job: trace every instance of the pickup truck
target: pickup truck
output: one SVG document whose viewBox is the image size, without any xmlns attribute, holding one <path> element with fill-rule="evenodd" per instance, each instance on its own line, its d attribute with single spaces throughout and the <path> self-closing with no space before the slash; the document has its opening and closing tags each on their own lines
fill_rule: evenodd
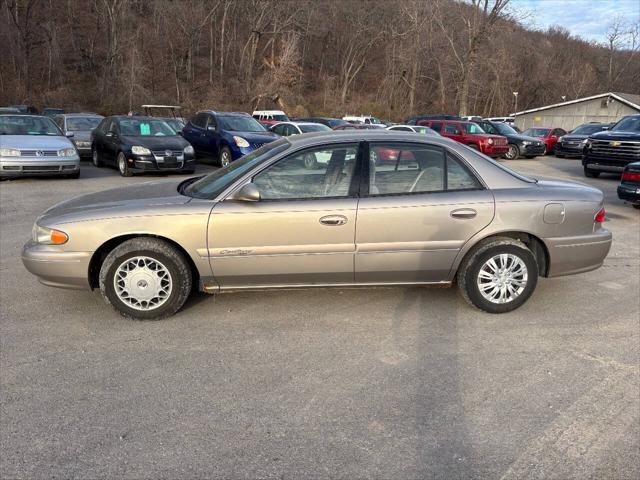
<svg viewBox="0 0 640 480">
<path fill-rule="evenodd" d="M 584 141 L 585 144 L 582 159 L 585 177 L 593 178 L 597 177 L 603 172 L 622 173 L 625 167 L 630 163 L 640 161 L 640 114 L 624 117 L 610 129 L 592 135 Z"/>
<path fill-rule="evenodd" d="M 480 126 L 475 123 L 471 122 L 448 120 L 419 120 L 416 124 L 427 126 L 444 136 L 455 140 L 479 151 L 488 156 L 496 158 L 505 155 L 509 150 L 507 138 L 501 135 L 495 135 L 487 134 Z"/>
</svg>

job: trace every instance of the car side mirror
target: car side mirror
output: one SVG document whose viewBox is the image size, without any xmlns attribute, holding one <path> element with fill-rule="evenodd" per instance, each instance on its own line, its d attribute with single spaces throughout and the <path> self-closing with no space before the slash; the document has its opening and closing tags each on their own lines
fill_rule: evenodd
<svg viewBox="0 0 640 480">
<path fill-rule="evenodd" d="M 216 131 L 216 126 L 214 125 L 208 125 L 207 128 L 208 131 Z"/>
<path fill-rule="evenodd" d="M 255 202 L 260 201 L 261 197 L 260 193 L 256 185 L 252 183 L 248 183 L 244 185 L 229 198 L 230 200 L 246 202 Z"/>
<path fill-rule="evenodd" d="M 610 129 L 610 127 L 606 126 L 607 127 L 603 127 L 603 131 L 605 131 Z"/>
<path fill-rule="evenodd" d="M 115 132 L 111 131 L 109 131 L 104 135 L 107 137 L 115 137 Z"/>
<path fill-rule="evenodd" d="M 65 133 L 65 136 L 68 138 L 70 138 L 74 137 L 74 132 L 70 131 L 69 131 Z"/>
</svg>

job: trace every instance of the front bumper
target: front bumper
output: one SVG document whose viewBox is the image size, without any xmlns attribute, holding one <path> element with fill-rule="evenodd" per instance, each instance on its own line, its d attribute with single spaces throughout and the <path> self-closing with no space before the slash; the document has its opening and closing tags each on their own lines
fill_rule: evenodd
<svg viewBox="0 0 640 480">
<path fill-rule="evenodd" d="M 592 170 L 606 172 L 617 173 L 621 173 L 628 164 L 639 161 L 640 158 L 621 159 L 617 159 L 614 157 L 607 157 L 605 158 L 600 155 L 596 156 L 586 153 L 582 158 L 582 165 Z"/>
<path fill-rule="evenodd" d="M 581 142 L 560 142 L 556 144 L 555 153 L 569 157 L 581 158 L 583 153 L 584 147 Z"/>
<path fill-rule="evenodd" d="M 640 204 L 640 184 L 636 185 L 626 184 L 620 184 L 617 189 L 618 198 L 633 204 Z"/>
<path fill-rule="evenodd" d="M 187 155 L 185 154 L 168 159 L 153 155 L 136 155 L 131 153 L 127 155 L 127 160 L 129 164 L 129 169 L 133 171 L 138 171 L 142 172 L 146 171 L 161 172 L 179 172 L 186 169 L 191 169 L 195 168 L 195 157 L 192 155 Z"/>
<path fill-rule="evenodd" d="M 3 157 L 0 160 L 0 177 L 39 176 L 71 175 L 78 172 L 80 167 L 80 160 L 78 154 L 71 157 L 58 157 L 47 159 L 39 158 Z"/>
<path fill-rule="evenodd" d="M 76 141 L 78 142 L 74 142 L 75 147 L 78 152 L 80 157 L 91 157 L 92 155 L 91 142 L 85 141 Z"/>
<path fill-rule="evenodd" d="M 545 152 L 545 144 L 541 142 L 538 145 L 530 143 L 526 145 L 522 144 L 519 145 L 522 155 L 527 156 L 542 156 Z"/>
<path fill-rule="evenodd" d="M 490 145 L 486 144 L 481 147 L 481 152 L 488 156 L 493 157 L 499 157 L 505 155 L 509 150 L 509 145 Z"/>
<path fill-rule="evenodd" d="M 547 238 L 543 240 L 549 251 L 549 277 L 554 277 L 575 274 L 590 271 L 599 268 L 603 263 L 611 247 L 612 239 L 611 231 L 601 228 L 592 234 L 572 237 Z"/>
<path fill-rule="evenodd" d="M 21 258 L 26 269 L 37 277 L 40 282 L 46 285 L 63 288 L 82 289 L 90 289 L 88 274 L 90 262 L 93 252 L 65 252 L 59 246 L 38 244 L 30 240 L 23 248 Z"/>
</svg>

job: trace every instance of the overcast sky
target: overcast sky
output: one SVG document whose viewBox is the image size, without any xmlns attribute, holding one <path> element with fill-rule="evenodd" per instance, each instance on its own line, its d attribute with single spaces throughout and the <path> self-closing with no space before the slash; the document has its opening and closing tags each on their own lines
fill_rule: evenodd
<svg viewBox="0 0 640 480">
<path fill-rule="evenodd" d="M 574 35 L 579 36 L 587 40 L 601 42 L 605 40 L 605 34 L 610 20 L 617 16 L 622 16 L 626 21 L 637 22 L 640 18 L 640 0 L 512 0 L 510 10 L 517 12 L 527 12 L 531 14 L 523 23 L 527 28 L 538 29 L 544 29 L 553 25 L 559 25 L 567 29 Z"/>
</svg>

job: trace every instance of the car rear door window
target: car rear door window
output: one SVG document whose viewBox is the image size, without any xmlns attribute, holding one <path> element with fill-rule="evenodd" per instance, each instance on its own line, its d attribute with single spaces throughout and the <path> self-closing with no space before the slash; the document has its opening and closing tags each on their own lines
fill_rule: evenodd
<svg viewBox="0 0 640 480">
<path fill-rule="evenodd" d="M 449 134 L 460 135 L 461 133 L 460 129 L 454 124 L 445 124 L 445 133 Z"/>
<path fill-rule="evenodd" d="M 441 132 L 442 127 L 442 123 L 440 122 L 432 122 L 430 128 L 439 133 Z"/>
<path fill-rule="evenodd" d="M 252 181 L 259 189 L 262 200 L 289 200 L 335 198 L 348 196 L 356 164 L 358 144 L 341 144 L 305 150 L 292 154 L 277 162 L 255 176 Z"/>
<path fill-rule="evenodd" d="M 200 113 L 195 115 L 191 121 L 192 125 L 198 128 L 202 128 L 202 129 L 206 128 L 207 116 L 209 116 L 205 113 Z"/>
<path fill-rule="evenodd" d="M 393 143 L 395 144 L 371 144 L 370 149 L 369 174 L 369 195 L 390 195 L 440 192 L 454 190 L 466 190 L 483 188 L 481 184 L 463 163 L 440 147 L 431 145 L 407 144 Z"/>
</svg>

